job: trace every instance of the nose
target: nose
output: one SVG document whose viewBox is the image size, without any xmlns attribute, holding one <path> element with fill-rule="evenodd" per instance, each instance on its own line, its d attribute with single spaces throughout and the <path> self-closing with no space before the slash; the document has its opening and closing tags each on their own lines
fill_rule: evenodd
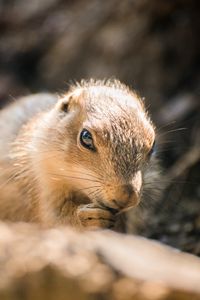
<svg viewBox="0 0 200 300">
<path fill-rule="evenodd" d="M 123 187 L 121 189 L 123 190 L 121 191 L 124 195 L 125 198 L 126 196 L 128 200 L 132 195 L 134 191 L 133 186 L 130 184 L 126 184 L 121 186 Z"/>
<path fill-rule="evenodd" d="M 120 186 L 119 186 L 116 191 L 113 199 L 112 200 L 112 201 L 116 207 L 116 208 L 121 209 L 127 208 L 131 206 L 135 206 L 138 202 L 138 198 L 139 198 L 138 194 L 134 189 L 134 187 L 130 184 L 125 184 Z"/>
</svg>

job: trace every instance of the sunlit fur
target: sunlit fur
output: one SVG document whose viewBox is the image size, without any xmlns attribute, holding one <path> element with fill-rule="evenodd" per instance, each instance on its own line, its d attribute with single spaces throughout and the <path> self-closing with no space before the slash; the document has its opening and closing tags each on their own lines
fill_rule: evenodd
<svg viewBox="0 0 200 300">
<path fill-rule="evenodd" d="M 155 138 L 155 130 L 141 100 L 138 95 L 117 80 L 109 81 L 97 81 L 91 80 L 82 82 L 71 87 L 68 92 L 58 99 L 54 96 L 40 94 L 24 98 L 1 111 L 0 116 L 0 130 L 5 132 L 0 138 L 0 166 L 1 170 L 0 181 L 0 217 L 6 219 L 32 221 L 41 223 L 47 226 L 58 224 L 70 224 L 74 226 L 80 226 L 76 216 L 76 209 L 80 204 L 93 203 L 104 207 L 116 209 L 120 212 L 135 206 L 139 203 L 145 187 L 144 178 L 151 164 L 149 154 Z M 83 147 L 79 141 L 79 135 L 83 128 L 89 130 L 92 136 L 96 151 L 92 151 Z"/>
</svg>

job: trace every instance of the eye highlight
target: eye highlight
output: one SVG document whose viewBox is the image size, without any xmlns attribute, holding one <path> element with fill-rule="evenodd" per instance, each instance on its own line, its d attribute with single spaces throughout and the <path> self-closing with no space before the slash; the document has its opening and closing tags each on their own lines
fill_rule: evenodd
<svg viewBox="0 0 200 300">
<path fill-rule="evenodd" d="M 92 135 L 91 134 L 87 129 L 83 129 L 81 132 L 80 137 L 80 142 L 82 146 L 90 150 L 91 150 L 95 151 L 95 147 L 93 141 Z"/>
</svg>

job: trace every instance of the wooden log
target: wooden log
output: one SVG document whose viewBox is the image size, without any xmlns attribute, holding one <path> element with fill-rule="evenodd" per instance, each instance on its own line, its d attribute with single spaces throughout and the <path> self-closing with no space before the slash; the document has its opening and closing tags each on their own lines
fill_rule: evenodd
<svg viewBox="0 0 200 300">
<path fill-rule="evenodd" d="M 0 223 L 0 299 L 4 300 L 27 299 L 47 300 L 56 299 L 114 299 L 119 300 L 138 299 L 142 300 L 149 299 L 200 299 L 200 259 L 192 255 L 184 253 L 161 244 L 141 237 L 119 234 L 111 231 L 77 232 L 69 228 L 58 228 L 47 230 L 41 229 L 36 226 L 28 224 L 10 224 Z"/>
</svg>

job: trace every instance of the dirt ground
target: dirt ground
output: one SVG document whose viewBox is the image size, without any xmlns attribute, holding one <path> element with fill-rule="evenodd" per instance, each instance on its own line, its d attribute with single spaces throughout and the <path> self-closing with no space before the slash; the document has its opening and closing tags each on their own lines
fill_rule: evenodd
<svg viewBox="0 0 200 300">
<path fill-rule="evenodd" d="M 164 172 L 164 182 L 166 188 L 162 198 L 154 209 L 154 217 L 150 219 L 140 234 L 156 239 L 186 251 L 200 255 L 200 137 L 200 74 L 199 70 L 200 56 L 200 3 L 196 0 L 179 0 L 173 1 L 157 0 L 121 1 L 117 0 L 101 1 L 79 0 L 75 1 L 53 0 L 34 1 L 18 0 L 2 0 L 0 4 L 0 107 L 21 95 L 42 91 L 62 92 L 67 90 L 69 82 L 85 78 L 99 78 L 116 77 L 136 89 L 145 100 L 154 121 L 158 129 L 158 152 Z"/>
</svg>

